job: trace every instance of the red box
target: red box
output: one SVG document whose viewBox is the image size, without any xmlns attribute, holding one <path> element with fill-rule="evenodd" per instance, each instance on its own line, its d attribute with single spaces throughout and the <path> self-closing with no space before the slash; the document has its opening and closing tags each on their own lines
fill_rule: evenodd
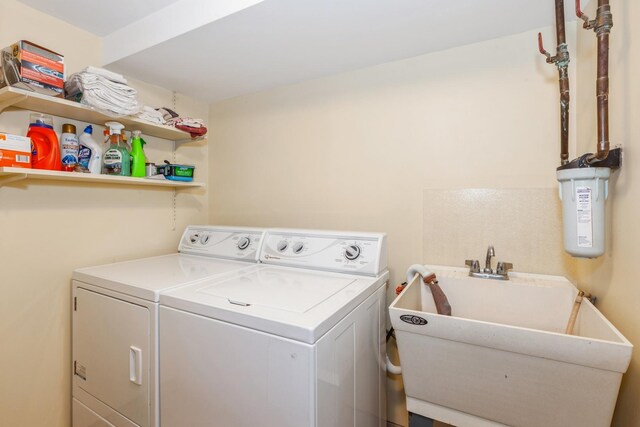
<svg viewBox="0 0 640 427">
<path fill-rule="evenodd" d="M 1 87 L 7 85 L 27 90 L 31 90 L 48 95 L 62 97 L 64 92 L 64 56 L 28 41 L 22 40 L 2 50 L 2 76 L 0 76 Z"/>
</svg>

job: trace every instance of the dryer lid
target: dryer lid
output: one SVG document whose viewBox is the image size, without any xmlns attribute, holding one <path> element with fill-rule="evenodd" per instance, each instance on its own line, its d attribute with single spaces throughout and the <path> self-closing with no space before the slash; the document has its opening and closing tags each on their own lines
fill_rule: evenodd
<svg viewBox="0 0 640 427">
<path fill-rule="evenodd" d="M 77 269 L 73 272 L 72 279 L 136 297 L 155 302 L 159 301 L 160 292 L 210 277 L 229 272 L 247 268 L 256 264 L 239 261 L 226 260 L 181 254 L 172 254 L 168 255 L 140 259 Z"/>
</svg>

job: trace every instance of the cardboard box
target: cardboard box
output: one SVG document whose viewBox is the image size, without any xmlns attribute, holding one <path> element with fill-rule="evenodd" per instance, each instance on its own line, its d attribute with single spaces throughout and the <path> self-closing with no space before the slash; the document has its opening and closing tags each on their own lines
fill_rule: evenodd
<svg viewBox="0 0 640 427">
<path fill-rule="evenodd" d="M 31 140 L 27 137 L 8 134 L 0 132 L 0 167 L 6 166 L 11 167 L 31 168 Z"/>
<path fill-rule="evenodd" d="M 64 56 L 25 40 L 22 40 L 2 50 L 0 65 L 2 69 L 0 75 L 0 87 L 11 86 L 48 95 L 62 97 L 64 93 Z"/>
</svg>

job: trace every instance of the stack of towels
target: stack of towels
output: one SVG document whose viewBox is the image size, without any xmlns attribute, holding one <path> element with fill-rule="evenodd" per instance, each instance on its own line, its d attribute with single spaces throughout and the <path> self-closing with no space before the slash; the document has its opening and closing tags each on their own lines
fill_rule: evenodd
<svg viewBox="0 0 640 427">
<path fill-rule="evenodd" d="M 189 132 L 192 138 L 197 138 L 206 135 L 208 131 L 202 119 L 196 119 L 188 117 L 182 117 L 175 111 L 167 107 L 164 107 L 156 109 L 157 113 L 162 115 L 164 123 L 169 126 L 173 126 L 176 128 L 186 132 Z"/>
<path fill-rule="evenodd" d="M 175 117 L 166 121 L 167 125 L 176 127 L 176 128 L 186 132 L 189 132 L 192 138 L 202 137 L 207 134 L 207 130 L 202 119 L 196 119 L 188 117 L 183 118 L 181 117 Z"/>
<path fill-rule="evenodd" d="M 161 112 L 154 108 L 149 106 L 144 106 L 140 112 L 135 116 L 138 118 L 145 121 L 158 125 L 165 125 L 165 120 L 164 116 Z"/>
<path fill-rule="evenodd" d="M 134 115 L 140 112 L 142 107 L 136 90 L 127 85 L 127 81 L 122 75 L 100 68 L 90 66 L 81 72 L 72 74 L 65 83 L 66 99 L 73 99 L 107 114 L 119 116 Z"/>
</svg>

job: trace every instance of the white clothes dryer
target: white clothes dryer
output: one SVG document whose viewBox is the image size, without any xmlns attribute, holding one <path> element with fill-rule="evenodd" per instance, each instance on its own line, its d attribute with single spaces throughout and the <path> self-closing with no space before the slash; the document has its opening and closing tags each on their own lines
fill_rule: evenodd
<svg viewBox="0 0 640 427">
<path fill-rule="evenodd" d="M 260 255 L 261 264 L 163 293 L 160 297 L 160 363 L 161 415 L 163 427 L 311 427 L 386 426 L 385 385 L 385 285 L 388 278 L 385 234 L 374 233 L 336 232 L 282 229 L 266 231 Z"/>
<path fill-rule="evenodd" d="M 188 226 L 180 239 L 178 253 L 79 269 L 74 271 L 72 277 L 73 306 L 72 319 L 73 358 L 72 375 L 72 427 L 159 427 L 158 354 L 158 305 L 161 292 L 234 271 L 242 271 L 257 263 L 263 233 L 263 229 L 210 226 Z"/>
</svg>

